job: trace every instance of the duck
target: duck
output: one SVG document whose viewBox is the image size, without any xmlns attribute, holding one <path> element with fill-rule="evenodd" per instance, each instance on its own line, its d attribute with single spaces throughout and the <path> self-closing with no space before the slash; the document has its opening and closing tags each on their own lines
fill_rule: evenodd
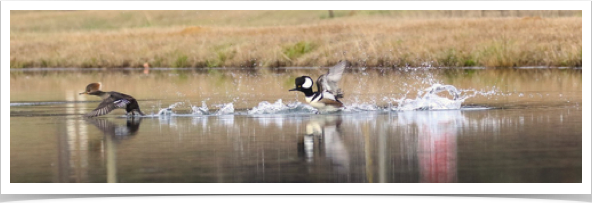
<svg viewBox="0 0 592 203">
<path fill-rule="evenodd" d="M 84 95 L 93 95 L 98 96 L 103 99 L 96 109 L 84 115 L 87 117 L 93 117 L 105 115 L 116 109 L 122 108 L 126 110 L 126 116 L 135 116 L 134 112 L 138 113 L 139 115 L 143 116 L 145 115 L 140 109 L 136 99 L 129 95 L 114 91 L 106 92 L 101 91 L 102 84 L 99 82 L 95 83 L 91 83 L 86 86 L 86 90 L 78 95 L 86 94 Z"/>
<path fill-rule="evenodd" d="M 343 98 L 344 94 L 342 90 L 337 85 L 341 78 L 348 63 L 347 61 L 342 61 L 329 69 L 327 73 L 320 76 L 317 80 L 317 92 L 313 92 L 312 88 L 314 83 L 312 78 L 309 76 L 302 76 L 295 79 L 296 88 L 288 90 L 291 91 L 299 91 L 305 93 L 305 101 L 315 108 L 320 111 L 336 111 L 341 110 L 344 106 L 342 102 L 338 99 Z"/>
</svg>

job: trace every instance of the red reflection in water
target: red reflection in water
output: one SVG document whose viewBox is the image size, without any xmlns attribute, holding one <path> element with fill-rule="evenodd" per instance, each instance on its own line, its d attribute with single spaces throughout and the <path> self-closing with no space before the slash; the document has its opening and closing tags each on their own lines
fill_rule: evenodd
<svg viewBox="0 0 592 203">
<path fill-rule="evenodd" d="M 432 112 L 425 112 L 426 115 L 415 115 L 409 120 L 418 125 L 418 140 L 417 155 L 419 164 L 420 182 L 433 183 L 446 183 L 457 182 L 457 134 L 463 117 L 461 113 L 457 111 L 436 111 Z"/>
<path fill-rule="evenodd" d="M 420 173 L 420 182 L 445 183 L 456 182 L 456 150 L 457 152 L 456 143 L 456 134 L 445 132 L 441 134 L 423 134 L 419 136 L 419 141 L 418 154 Z"/>
</svg>

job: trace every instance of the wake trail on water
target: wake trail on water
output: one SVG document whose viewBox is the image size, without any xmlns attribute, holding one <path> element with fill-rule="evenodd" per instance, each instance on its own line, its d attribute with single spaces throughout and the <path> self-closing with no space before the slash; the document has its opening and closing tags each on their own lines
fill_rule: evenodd
<svg viewBox="0 0 592 203">
<path fill-rule="evenodd" d="M 431 86 L 423 90 L 418 91 L 416 98 L 407 98 L 408 92 L 401 98 L 382 98 L 389 104 L 386 106 L 379 106 L 374 102 L 360 102 L 346 103 L 341 112 L 345 113 L 368 112 L 409 111 L 420 110 L 457 110 L 462 109 L 462 103 L 467 99 L 479 95 L 488 95 L 495 94 L 494 90 L 488 92 L 484 92 L 473 90 L 459 90 L 455 87 L 451 85 L 433 84 Z M 258 105 L 246 110 L 239 111 L 235 111 L 233 102 L 213 105 L 216 110 L 210 109 L 206 103 L 206 101 L 202 101 L 201 106 L 191 106 L 191 112 L 184 114 L 177 114 L 172 110 L 185 102 L 177 102 L 159 110 L 158 113 L 145 116 L 146 117 L 156 117 L 187 116 L 191 117 L 210 116 L 233 115 L 248 115 L 252 116 L 263 115 L 298 115 L 315 114 L 319 111 L 306 103 L 295 101 L 285 103 L 280 99 L 272 103 L 265 101 L 261 101 Z M 450 97 L 438 95 L 443 92 L 447 92 Z"/>
</svg>

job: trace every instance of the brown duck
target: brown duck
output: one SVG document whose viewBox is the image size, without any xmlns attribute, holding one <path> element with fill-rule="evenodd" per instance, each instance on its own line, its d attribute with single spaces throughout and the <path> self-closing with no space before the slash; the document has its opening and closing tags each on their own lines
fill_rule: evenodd
<svg viewBox="0 0 592 203">
<path fill-rule="evenodd" d="M 103 100 L 98 107 L 89 113 L 84 115 L 88 117 L 93 117 L 105 115 L 115 109 L 121 108 L 126 110 L 126 115 L 130 116 L 129 112 L 133 116 L 135 111 L 140 115 L 146 115 L 142 113 L 136 100 L 136 99 L 129 95 L 113 91 L 109 92 L 105 92 L 101 91 L 101 83 L 92 83 L 86 86 L 86 91 L 78 94 L 96 95 L 102 98 Z"/>
</svg>

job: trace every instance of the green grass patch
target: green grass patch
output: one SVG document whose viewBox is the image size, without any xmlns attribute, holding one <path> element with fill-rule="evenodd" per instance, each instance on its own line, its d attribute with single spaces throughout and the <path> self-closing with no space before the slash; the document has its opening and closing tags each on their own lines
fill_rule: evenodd
<svg viewBox="0 0 592 203">
<path fill-rule="evenodd" d="M 293 60 L 305 54 L 312 52 L 316 47 L 316 45 L 310 42 L 309 42 L 302 41 L 295 44 L 287 46 L 284 47 L 283 52 L 284 55 L 291 60 Z"/>
<path fill-rule="evenodd" d="M 179 55 L 181 56 L 177 56 L 177 57 L 171 66 L 175 68 L 189 67 L 188 57 L 185 55 Z"/>
<path fill-rule="evenodd" d="M 19 61 L 15 59 L 11 59 L 10 68 L 25 68 L 30 67 L 33 65 L 29 62 L 27 62 Z"/>
<path fill-rule="evenodd" d="M 474 59 L 470 56 L 469 55 L 466 59 L 465 57 L 463 64 L 464 62 L 463 66 L 468 67 L 476 66 L 477 64 L 476 60 Z"/>
</svg>

